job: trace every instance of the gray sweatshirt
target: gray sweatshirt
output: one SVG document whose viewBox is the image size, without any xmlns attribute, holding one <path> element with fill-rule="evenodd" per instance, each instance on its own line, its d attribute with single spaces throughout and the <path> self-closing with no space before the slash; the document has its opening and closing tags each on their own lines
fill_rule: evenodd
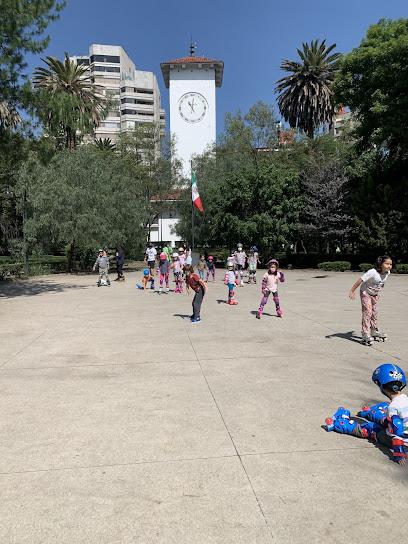
<svg viewBox="0 0 408 544">
<path fill-rule="evenodd" d="M 94 264 L 94 268 L 98 267 L 97 266 L 102 269 L 106 269 L 109 265 L 109 258 L 105 256 L 98 256 Z"/>
</svg>

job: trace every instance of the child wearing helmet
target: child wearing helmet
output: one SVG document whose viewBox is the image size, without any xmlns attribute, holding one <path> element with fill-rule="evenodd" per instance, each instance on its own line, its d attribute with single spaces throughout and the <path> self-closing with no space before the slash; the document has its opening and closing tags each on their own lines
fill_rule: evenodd
<svg viewBox="0 0 408 544">
<path fill-rule="evenodd" d="M 246 254 L 243 250 L 243 247 L 241 243 L 237 243 L 237 249 L 234 253 L 235 273 L 236 278 L 238 279 L 238 275 L 240 275 L 240 286 L 242 287 L 244 286 L 243 279 L 243 271 L 245 267 L 245 263 L 247 255 Z"/>
<path fill-rule="evenodd" d="M 367 271 L 352 287 L 349 294 L 350 299 L 355 299 L 355 291 L 360 285 L 360 296 L 362 308 L 362 343 L 371 346 L 374 339 L 385 341 L 388 336 L 384 333 L 379 331 L 377 327 L 378 311 L 378 303 L 381 291 L 393 265 L 392 259 L 388 255 L 379 256 L 374 267 Z"/>
<path fill-rule="evenodd" d="M 104 282 L 110 287 L 110 282 L 108 276 L 108 272 L 110 267 L 109 264 L 109 259 L 104 253 L 104 249 L 99 249 L 97 258 L 93 266 L 93 271 L 95 271 L 97 265 L 99 268 L 99 279 L 97 284 L 99 288 Z"/>
<path fill-rule="evenodd" d="M 247 283 L 250 284 L 252 280 L 256 285 L 256 280 L 257 264 L 260 264 L 257 247 L 252 245 L 248 256 L 248 270 L 247 274 L 248 278 Z"/>
<path fill-rule="evenodd" d="M 172 262 L 170 266 L 171 269 L 173 269 L 174 279 L 176 284 L 175 293 L 179 292 L 182 293 L 183 291 L 182 283 L 181 274 L 183 267 L 179 259 L 179 254 L 175 251 L 172 256 Z"/>
<path fill-rule="evenodd" d="M 136 284 L 139 289 L 147 290 L 146 289 L 146 287 L 149 281 L 151 281 L 154 279 L 152 275 L 151 274 L 149 269 L 144 269 L 143 273 L 142 284 L 143 285 Z"/>
<path fill-rule="evenodd" d="M 208 258 L 207 267 L 207 271 L 206 282 L 208 282 L 209 276 L 211 272 L 212 277 L 212 281 L 215 282 L 215 266 L 213 256 L 210 255 Z"/>
<path fill-rule="evenodd" d="M 264 274 L 262 282 L 262 289 L 263 297 L 261 301 L 260 306 L 256 315 L 256 319 L 260 319 L 262 315 L 264 307 L 266 304 L 271 293 L 272 293 L 276 308 L 276 312 L 278 317 L 282 317 L 282 312 L 280 306 L 278 294 L 278 281 L 283 282 L 285 281 L 284 273 L 278 270 L 279 262 L 275 259 L 271 259 L 268 263 L 268 271 Z"/>
<path fill-rule="evenodd" d="M 370 421 L 361 425 L 350 418 L 350 411 L 340 407 L 332 418 L 326 418 L 326 430 L 352 435 L 362 438 L 372 438 L 393 450 L 393 460 L 402 466 L 406 465 L 406 449 L 408 445 L 408 397 L 401 392 L 406 385 L 406 379 L 403 371 L 399 366 L 392 364 L 382 364 L 372 374 L 372 380 L 380 389 L 383 394 L 389 398 L 390 403 L 385 402 L 369 407 L 365 405 L 357 415 Z"/>
<path fill-rule="evenodd" d="M 159 294 L 162 294 L 163 282 L 165 279 L 166 287 L 166 293 L 170 292 L 169 291 L 169 276 L 170 264 L 167 258 L 167 254 L 165 252 L 161 252 L 160 255 L 159 267 L 160 275 L 160 283 Z"/>
<path fill-rule="evenodd" d="M 199 279 L 203 280 L 204 278 L 204 273 L 206 269 L 207 271 L 207 277 L 208 275 L 208 268 L 207 263 L 205 260 L 205 255 L 201 253 L 200 258 L 195 268 L 197 269 L 198 273 Z"/>
<path fill-rule="evenodd" d="M 224 284 L 228 286 L 229 292 L 227 302 L 227 304 L 232 305 L 237 305 L 238 303 L 234 297 L 234 284 L 238 285 L 238 281 L 235 276 L 234 269 L 234 263 L 233 259 L 227 259 L 227 271 L 225 275 Z"/>
</svg>

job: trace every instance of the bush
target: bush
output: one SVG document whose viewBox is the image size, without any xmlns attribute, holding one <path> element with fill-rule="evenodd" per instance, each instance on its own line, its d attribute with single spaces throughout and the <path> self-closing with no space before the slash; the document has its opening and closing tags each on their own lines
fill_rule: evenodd
<svg viewBox="0 0 408 544">
<path fill-rule="evenodd" d="M 10 276 L 20 277 L 24 272 L 24 265 L 23 263 L 15 262 L 10 262 L 8 263 L 0 264 L 0 278 L 2 281 L 5 277 Z"/>
<path fill-rule="evenodd" d="M 373 265 L 369 263 L 360 263 L 359 266 L 360 270 L 365 273 L 366 272 L 372 268 L 373 268 Z"/>
<path fill-rule="evenodd" d="M 397 267 L 397 273 L 402 274 L 408 274 L 408 264 L 398 264 Z"/>
<path fill-rule="evenodd" d="M 351 263 L 347 261 L 335 261 L 331 262 L 327 261 L 329 262 L 323 262 L 318 264 L 318 268 L 327 271 L 339 271 L 343 272 L 351 269 Z"/>
</svg>

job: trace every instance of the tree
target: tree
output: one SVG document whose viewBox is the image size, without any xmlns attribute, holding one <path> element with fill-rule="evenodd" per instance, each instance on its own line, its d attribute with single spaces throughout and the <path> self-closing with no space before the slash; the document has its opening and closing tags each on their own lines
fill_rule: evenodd
<svg viewBox="0 0 408 544">
<path fill-rule="evenodd" d="M 96 148 L 100 151 L 108 151 L 106 152 L 114 151 L 116 147 L 114 142 L 109 138 L 95 138 L 94 140 L 94 144 Z"/>
<path fill-rule="evenodd" d="M 43 249 L 53 245 L 69 243 L 71 248 L 68 263 L 70 269 L 73 252 L 76 246 L 83 245 L 98 247 L 103 243 L 113 246 L 118 243 L 127 248 L 136 248 L 144 242 L 144 235 L 142 227 L 145 203 L 144 199 L 138 195 L 135 181 L 123 161 L 111 154 L 105 156 L 95 151 L 89 146 L 83 146 L 72 152 L 62 151 L 54 156 L 49 165 L 43 165 L 35 158 L 27 161 L 21 169 L 19 177 L 19 189 L 21 193 L 26 192 L 29 205 L 30 215 L 26 224 L 26 233 L 30 242 Z"/>
<path fill-rule="evenodd" d="M 49 44 L 50 36 L 40 38 L 51 21 L 59 19 L 59 14 L 66 2 L 58 3 L 54 0 L 2 0 L 1 5 L 0 30 L 0 101 L 6 101 L 14 108 L 20 99 L 20 78 L 27 65 L 24 59 L 25 53 L 38 53 L 44 50 Z"/>
<path fill-rule="evenodd" d="M 345 237 L 351 232 L 351 217 L 346 213 L 347 205 L 346 198 L 348 191 L 348 179 L 344 172 L 344 166 L 339 157 L 327 157 L 323 153 L 310 159 L 310 164 L 302 183 L 305 193 L 305 206 L 303 217 L 305 221 L 301 230 L 318 245 L 319 250 L 329 252 L 331 245 L 344 241 Z"/>
<path fill-rule="evenodd" d="M 383 149 L 392 157 L 408 159 L 408 129 L 405 112 L 408 111 L 408 78 L 407 61 L 408 39 L 408 19 L 390 20 L 381 19 L 378 24 L 370 26 L 360 45 L 342 59 L 340 70 L 337 75 L 334 86 L 336 104 L 349 106 L 358 123 L 356 127 L 356 133 L 364 150 L 374 145 Z"/>
<path fill-rule="evenodd" d="M 5 101 L 0 101 L 0 128 L 4 128 L 9 129 L 16 128 L 21 121 L 21 117 L 14 107 L 9 104 L 9 103 Z"/>
<path fill-rule="evenodd" d="M 103 87 L 93 84 L 91 76 L 86 75 L 87 66 L 83 65 L 77 65 L 75 61 L 71 61 L 66 51 L 64 63 L 56 58 L 47 56 L 45 61 L 47 68 L 37 67 L 34 73 L 33 82 L 35 89 L 39 90 L 36 100 L 36 107 L 37 115 L 47 128 L 51 134 L 57 135 L 62 131 L 65 137 L 66 147 L 70 150 L 76 149 L 76 137 L 77 131 L 86 132 L 91 132 L 106 115 L 109 101 L 105 95 Z"/>
<path fill-rule="evenodd" d="M 302 62 L 297 61 L 283 60 L 280 69 L 291 74 L 275 82 L 279 84 L 274 91 L 279 94 L 277 101 L 280 113 L 293 129 L 297 127 L 306 132 L 309 138 L 313 139 L 315 129 L 326 122 L 330 122 L 334 114 L 331 85 L 339 66 L 340 53 L 330 54 L 336 46 L 336 43 L 326 48 L 326 39 L 319 46 L 319 40 L 311 41 L 311 44 L 303 43 L 303 50 L 296 49 Z"/>
</svg>

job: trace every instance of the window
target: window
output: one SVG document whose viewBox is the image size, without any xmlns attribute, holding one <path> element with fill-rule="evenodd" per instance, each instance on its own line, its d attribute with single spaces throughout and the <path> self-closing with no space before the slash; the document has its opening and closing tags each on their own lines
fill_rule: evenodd
<svg viewBox="0 0 408 544">
<path fill-rule="evenodd" d="M 108 67 L 102 66 L 94 66 L 90 69 L 92 69 L 92 71 L 109 72 L 114 72 L 119 73 L 120 71 L 120 67 L 114 67 L 106 66 Z"/>
<path fill-rule="evenodd" d="M 77 66 L 82 65 L 89 65 L 90 63 L 88 58 L 84 59 L 77 59 Z"/>
<path fill-rule="evenodd" d="M 105 122 L 104 124 L 105 128 L 112 128 L 117 129 L 115 128 L 120 128 L 120 123 L 112 122 Z"/>
<path fill-rule="evenodd" d="M 116 63 L 120 63 L 120 56 L 99 55 L 98 55 L 92 55 L 91 58 L 91 63 L 98 62 Z"/>
<path fill-rule="evenodd" d="M 149 105 L 153 105 L 153 101 L 147 100 L 139 100 L 131 98 L 122 98 L 121 101 L 122 105 L 123 103 L 134 104 Z"/>
<path fill-rule="evenodd" d="M 153 90 L 140 89 L 136 89 L 135 87 L 134 92 L 136 92 L 142 94 L 147 94 L 151 95 L 153 94 Z"/>
<path fill-rule="evenodd" d="M 122 110 L 122 115 L 134 115 L 137 113 L 133 110 L 127 109 Z"/>
</svg>

